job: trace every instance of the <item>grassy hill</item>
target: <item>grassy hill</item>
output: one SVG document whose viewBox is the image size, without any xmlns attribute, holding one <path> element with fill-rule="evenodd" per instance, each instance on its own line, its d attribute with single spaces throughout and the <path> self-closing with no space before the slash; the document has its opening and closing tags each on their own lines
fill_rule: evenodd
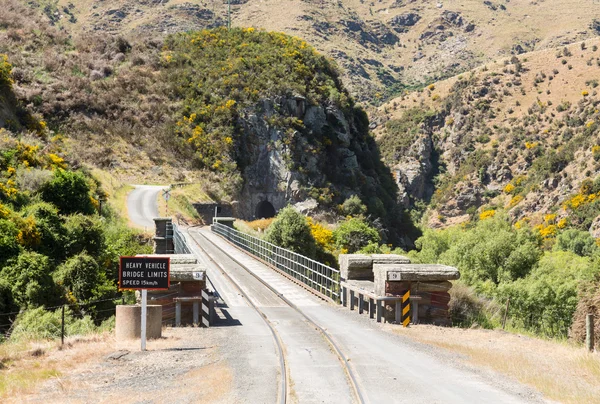
<svg viewBox="0 0 600 404">
<path fill-rule="evenodd" d="M 360 0 L 327 1 L 319 0 L 245 0 L 232 2 L 232 26 L 262 28 L 298 36 L 306 40 L 321 52 L 336 60 L 341 67 L 344 82 L 359 101 L 378 103 L 403 89 L 419 87 L 505 56 L 553 47 L 596 36 L 599 31 L 600 12 L 594 2 L 561 0 L 526 2 L 468 0 L 460 3 L 451 2 L 382 0 L 375 2 Z M 220 0 L 151 0 L 147 1 L 111 0 L 100 2 L 84 0 L 36 0 L 31 2 L 47 15 L 53 24 L 76 33 L 108 32 L 133 37 L 142 35 L 156 38 L 171 33 L 223 25 L 227 20 L 227 3 Z"/>
<path fill-rule="evenodd" d="M 386 104 L 379 109 L 379 119 L 386 122 L 377 130 L 379 143 L 386 152 L 384 156 L 386 162 L 402 171 L 402 160 L 417 158 L 407 145 L 423 137 L 432 141 L 435 158 L 428 173 L 429 194 L 423 193 L 416 198 L 432 199 L 430 224 L 435 226 L 467 220 L 478 210 L 506 208 L 514 221 L 525 220 L 547 227 L 544 216 L 557 215 L 551 224 L 572 225 L 588 231 L 594 221 L 596 185 L 591 185 L 600 174 L 600 158 L 598 76 L 600 72 L 600 41 L 594 39 L 556 48 L 506 58 L 482 66 L 467 73 L 433 84 L 421 91 L 409 93 Z"/>
</svg>

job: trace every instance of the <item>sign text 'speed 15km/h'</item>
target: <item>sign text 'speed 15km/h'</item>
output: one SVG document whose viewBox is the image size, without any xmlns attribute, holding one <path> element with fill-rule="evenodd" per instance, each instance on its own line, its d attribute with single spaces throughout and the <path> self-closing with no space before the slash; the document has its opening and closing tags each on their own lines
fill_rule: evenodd
<svg viewBox="0 0 600 404">
<path fill-rule="evenodd" d="M 164 290 L 169 289 L 170 283 L 170 257 L 120 257 L 119 282 L 119 289 L 140 290 L 144 289 L 151 290 Z"/>
</svg>

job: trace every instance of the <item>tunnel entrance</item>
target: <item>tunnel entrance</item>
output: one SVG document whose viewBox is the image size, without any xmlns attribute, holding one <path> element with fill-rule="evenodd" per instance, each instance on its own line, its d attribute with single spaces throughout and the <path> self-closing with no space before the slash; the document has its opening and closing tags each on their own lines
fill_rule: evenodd
<svg viewBox="0 0 600 404">
<path fill-rule="evenodd" d="M 256 210 L 256 219 L 270 218 L 275 217 L 276 213 L 275 209 L 271 203 L 267 201 L 262 201 L 257 205 Z"/>
</svg>

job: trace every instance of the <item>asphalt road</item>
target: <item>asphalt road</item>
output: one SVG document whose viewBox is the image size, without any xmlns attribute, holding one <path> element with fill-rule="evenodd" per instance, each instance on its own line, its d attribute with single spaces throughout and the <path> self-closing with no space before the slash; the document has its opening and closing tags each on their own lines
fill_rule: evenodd
<svg viewBox="0 0 600 404">
<path fill-rule="evenodd" d="M 159 216 L 158 209 L 157 199 L 162 190 L 168 187 L 164 186 L 142 185 L 134 185 L 135 189 L 128 194 L 127 203 L 128 213 L 131 220 L 135 225 L 149 230 L 153 229 L 155 225 L 153 219 Z"/>
<path fill-rule="evenodd" d="M 204 242 L 203 247 L 225 268 L 227 272 L 242 288 L 246 296 L 259 306 L 278 331 L 284 346 L 295 401 L 343 403 L 355 401 L 351 393 L 339 360 L 333 353 L 324 339 L 306 322 L 245 270 L 227 256 L 233 257 L 291 301 L 320 326 L 324 328 L 339 346 L 358 376 L 358 382 L 366 403 L 511 403 L 542 402 L 539 393 L 490 371 L 466 366 L 458 359 L 433 348 L 416 343 L 387 331 L 365 315 L 361 316 L 342 307 L 324 302 L 208 231 L 208 229 L 197 230 L 221 247 L 227 254 Z M 257 314 L 252 312 L 215 265 L 206 261 L 209 277 L 227 304 L 229 313 L 252 335 L 263 335 L 260 340 L 247 342 L 244 358 L 236 357 L 232 366 L 238 369 L 235 382 L 249 386 L 259 382 L 260 389 L 271 392 L 267 397 L 247 389 L 248 396 L 263 402 L 276 402 L 277 378 L 263 378 L 261 382 L 248 380 L 255 377 L 254 366 L 260 363 L 262 376 L 277 374 L 278 363 L 274 355 L 274 344 L 271 337 L 270 349 L 266 347 L 267 325 L 256 320 Z M 195 253 L 203 257 L 203 253 L 195 246 Z"/>
</svg>

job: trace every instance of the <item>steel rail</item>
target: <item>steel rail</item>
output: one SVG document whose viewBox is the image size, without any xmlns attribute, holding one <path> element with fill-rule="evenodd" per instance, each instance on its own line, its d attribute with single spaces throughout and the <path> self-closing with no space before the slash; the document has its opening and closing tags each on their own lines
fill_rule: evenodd
<svg viewBox="0 0 600 404">
<path fill-rule="evenodd" d="M 190 232 L 191 238 L 195 243 L 206 255 L 211 262 L 218 267 L 222 275 L 237 289 L 240 294 L 248 303 L 261 317 L 270 330 L 274 339 L 277 349 L 280 362 L 280 370 L 282 377 L 279 392 L 279 404 L 285 404 L 288 402 L 288 397 L 290 380 L 285 358 L 285 351 L 280 336 L 264 312 L 258 308 L 246 294 L 237 282 L 235 282 L 231 276 L 227 274 L 223 266 L 214 258 L 212 254 L 203 247 L 194 237 Z M 210 242 L 209 240 L 198 232 L 197 235 L 202 237 L 206 240 Z M 222 250 L 215 246 L 217 249 Z M 225 253 L 228 257 L 230 256 Z"/>
<path fill-rule="evenodd" d="M 325 339 L 331 346 L 342 364 L 352 390 L 357 400 L 360 404 L 364 404 L 366 402 L 359 386 L 355 372 L 350 365 L 349 360 L 343 353 L 341 349 L 328 332 L 287 298 L 262 279 L 255 274 L 247 267 L 242 263 L 233 257 L 205 236 L 199 232 L 196 233 L 207 241 L 239 266 L 245 270 L 262 284 L 274 293 L 278 297 L 290 307 L 300 314 L 305 320 L 311 324 L 322 334 Z M 205 251 L 196 240 L 193 240 Z M 217 264 L 221 268 L 223 266 Z"/>
</svg>

